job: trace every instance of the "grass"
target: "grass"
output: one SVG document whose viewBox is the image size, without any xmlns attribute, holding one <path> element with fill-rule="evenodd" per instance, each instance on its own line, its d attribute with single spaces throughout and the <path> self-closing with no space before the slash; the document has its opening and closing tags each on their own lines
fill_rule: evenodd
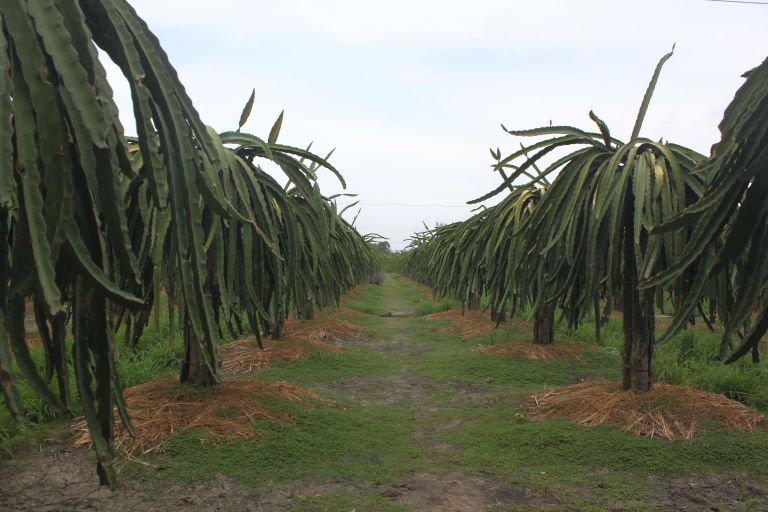
<svg viewBox="0 0 768 512">
<path fill-rule="evenodd" d="M 581 427 L 565 420 L 553 419 L 531 422 L 511 407 L 468 408 L 458 413 L 472 420 L 445 435 L 445 440 L 462 446 L 465 450 L 460 459 L 464 465 L 477 471 L 493 470 L 503 475 L 549 475 L 559 481 L 581 482 L 595 471 L 617 471 L 635 477 L 651 475 L 677 477 L 728 470 L 741 471 L 757 476 L 768 476 L 768 453 L 764 448 L 768 443 L 768 432 L 744 433 L 708 425 L 702 434 L 689 441 L 667 441 L 626 435 L 622 430 L 608 426 L 591 428 Z"/>
<path fill-rule="evenodd" d="M 768 412 L 768 367 L 765 363 L 755 364 L 746 358 L 729 365 L 722 364 L 718 359 L 720 338 L 718 334 L 691 330 L 680 334 L 658 349 L 655 358 L 656 373 L 659 380 L 722 394 L 763 412 Z"/>
<path fill-rule="evenodd" d="M 285 512 L 351 511 L 362 512 L 393 512 L 408 511 L 405 507 L 394 503 L 388 499 L 378 494 L 365 494 L 348 491 L 338 491 L 323 496 L 305 497 L 297 497 Z"/>
<path fill-rule="evenodd" d="M 38 423 L 26 420 L 20 423 L 15 423 L 4 408 L 0 410 L 0 461 L 14 458 L 26 449 L 38 449 L 49 442 L 63 439 L 68 433 L 64 427 L 68 424 L 67 418 L 50 418 L 44 422 Z"/>
<path fill-rule="evenodd" d="M 457 335 L 431 332 L 421 339 L 435 343 L 435 350 L 426 354 L 418 369 L 430 377 L 446 379 L 460 379 L 470 383 L 531 389 L 538 389 L 548 386 L 566 385 L 597 377 L 612 379 L 619 379 L 620 359 L 617 355 L 600 350 L 583 350 L 581 359 L 567 359 L 544 362 L 515 358 L 504 358 L 497 355 L 470 352 L 475 348 L 480 346 L 501 343 L 506 341 L 530 339 L 530 333 L 513 324 L 506 328 L 497 330 L 464 342 Z M 434 327 L 439 327 L 445 322 L 431 322 Z"/>
<path fill-rule="evenodd" d="M 172 345 L 166 340 L 162 343 L 141 343 L 137 349 L 133 350 L 126 347 L 119 347 L 117 361 L 118 374 L 124 387 L 131 387 L 158 378 L 170 376 L 177 373 L 182 364 L 184 347 L 181 336 L 177 336 Z"/>
<path fill-rule="evenodd" d="M 317 351 L 308 357 L 289 363 L 278 363 L 273 367 L 264 371 L 253 374 L 256 378 L 269 380 L 288 381 L 301 385 L 308 385 L 330 383 L 343 379 L 365 376 L 374 376 L 392 373 L 398 369 L 400 363 L 397 358 L 358 348 L 351 348 L 336 352 Z"/>
<path fill-rule="evenodd" d="M 420 368 L 423 373 L 432 377 L 448 379 L 459 379 L 475 384 L 490 383 L 499 386 L 536 389 L 549 386 L 558 386 L 572 384 L 597 377 L 602 378 L 615 379 L 619 378 L 619 360 L 615 355 L 583 350 L 582 359 L 567 359 L 547 361 L 532 361 L 520 358 L 506 358 L 491 354 L 474 354 L 466 356 L 462 347 L 447 347 L 428 355 Z"/>
<path fill-rule="evenodd" d="M 424 316 L 445 311 L 446 311 L 460 307 L 460 302 L 450 298 L 443 298 L 435 300 L 427 297 L 418 297 L 415 302 L 414 308 L 418 316 Z"/>
<path fill-rule="evenodd" d="M 167 481 L 206 480 L 217 474 L 223 474 L 242 484 L 257 490 L 269 484 L 300 480 L 304 482 L 325 482 L 337 479 L 360 481 L 395 482 L 413 468 L 425 463 L 420 449 L 412 445 L 413 424 L 405 411 L 390 407 L 375 407 L 339 409 L 319 404 L 312 410 L 303 405 L 277 400 L 266 402 L 269 408 L 289 413 L 295 420 L 290 423 L 268 421 L 254 422 L 254 428 L 265 432 L 266 436 L 256 442 L 234 442 L 219 446 L 200 445 L 198 437 L 194 432 L 177 435 L 168 442 L 165 468 L 159 476 Z"/>
<path fill-rule="evenodd" d="M 536 493 L 555 492 L 566 502 L 577 506 L 578 510 L 609 510 L 621 502 L 622 509 L 639 510 L 652 507 L 647 499 L 654 489 L 647 478 L 652 475 L 664 478 L 688 477 L 698 475 L 715 475 L 725 471 L 736 471 L 748 474 L 753 478 L 761 479 L 768 475 L 768 433 L 740 433 L 708 425 L 704 433 L 693 440 L 673 442 L 630 436 L 613 427 L 585 428 L 563 420 L 528 421 L 519 411 L 507 406 L 466 408 L 451 412 L 453 418 L 463 418 L 460 426 L 445 432 L 441 439 L 460 448 L 453 462 L 467 473 L 481 474 L 490 472 Z M 584 497 L 584 489 L 590 489 L 589 495 Z"/>
<path fill-rule="evenodd" d="M 385 305 L 384 289 L 382 286 L 370 285 L 359 285 L 344 301 L 344 306 L 350 309 L 355 310 L 368 315 L 380 316 L 385 315 L 389 312 Z"/>
</svg>

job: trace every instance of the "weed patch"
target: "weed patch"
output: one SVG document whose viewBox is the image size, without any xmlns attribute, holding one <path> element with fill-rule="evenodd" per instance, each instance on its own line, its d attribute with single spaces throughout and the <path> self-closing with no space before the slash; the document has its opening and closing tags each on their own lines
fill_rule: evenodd
<svg viewBox="0 0 768 512">
<path fill-rule="evenodd" d="M 296 498 L 286 512 L 344 511 L 369 512 L 404 512 L 408 510 L 405 507 L 394 503 L 389 499 L 378 494 L 370 494 L 366 495 L 349 491 L 340 491 L 321 496 L 303 497 Z"/>
<path fill-rule="evenodd" d="M 572 384 L 597 378 L 618 378 L 620 367 L 620 357 L 600 351 L 583 351 L 580 359 L 564 359 L 545 361 L 535 361 L 519 358 L 500 357 L 495 354 L 481 353 L 467 354 L 469 347 L 463 342 L 444 343 L 438 350 L 426 354 L 419 368 L 425 374 L 436 378 L 459 379 L 472 383 L 490 383 L 500 386 L 531 389 Z"/>
<path fill-rule="evenodd" d="M 399 367 L 399 360 L 394 356 L 376 353 L 370 350 L 359 348 L 350 348 L 339 351 L 330 352 L 324 351 L 318 351 L 305 358 L 297 360 L 289 364 L 277 362 L 269 369 L 260 374 L 260 378 L 275 380 L 295 382 L 303 385 L 327 383 L 354 377 L 382 375 L 395 372 Z"/>
<path fill-rule="evenodd" d="M 223 474 L 238 482 L 253 488 L 260 488 L 271 482 L 284 482 L 294 480 L 321 482 L 339 478 L 344 479 L 378 481 L 396 481 L 413 468 L 422 467 L 424 463 L 421 452 L 409 443 L 414 429 L 405 411 L 387 407 L 342 410 L 322 405 L 310 410 L 285 401 L 272 400 L 264 403 L 271 409 L 291 416 L 294 420 L 289 423 L 268 420 L 255 422 L 252 427 L 267 433 L 261 442 L 238 441 L 219 446 L 200 445 L 194 433 L 180 434 L 169 440 L 166 448 L 170 459 L 166 462 L 167 468 L 160 474 L 168 481 L 208 479 L 217 474 Z"/>
<path fill-rule="evenodd" d="M 647 478 L 653 474 L 664 478 L 711 474 L 716 475 L 726 471 L 743 472 L 758 480 L 768 474 L 768 455 L 764 448 L 768 442 L 768 434 L 763 432 L 743 433 L 707 424 L 701 434 L 692 440 L 669 441 L 631 436 L 612 426 L 586 428 L 560 418 L 530 422 L 520 410 L 507 406 L 456 411 L 464 419 L 457 427 L 444 433 L 442 439 L 461 448 L 455 457 L 454 463 L 474 473 L 491 472 L 537 492 L 557 490 L 563 500 L 581 510 L 606 510 L 616 503 L 627 505 L 632 498 L 639 499 L 652 491 Z M 584 488 L 594 490 L 590 495 L 584 496 Z"/>
</svg>

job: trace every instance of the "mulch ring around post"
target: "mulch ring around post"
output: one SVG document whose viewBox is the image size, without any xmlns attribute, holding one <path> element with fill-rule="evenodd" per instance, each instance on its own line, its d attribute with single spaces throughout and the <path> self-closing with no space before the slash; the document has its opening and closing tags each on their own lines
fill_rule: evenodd
<svg viewBox="0 0 768 512">
<path fill-rule="evenodd" d="M 320 342 L 336 344 L 365 340 L 370 337 L 370 330 L 338 317 L 343 314 L 347 315 L 346 310 L 338 310 L 333 314 L 322 314 L 313 319 L 303 320 L 289 318 L 286 324 L 286 335 L 294 337 L 308 338 Z"/>
<path fill-rule="evenodd" d="M 278 340 L 262 339 L 263 349 L 259 348 L 255 336 L 224 344 L 219 348 L 222 364 L 222 368 L 235 374 L 242 373 L 249 373 L 253 371 L 268 368 L 275 362 L 281 362 L 290 363 L 318 351 L 340 351 L 338 347 L 308 338 L 286 337 Z"/>
<path fill-rule="evenodd" d="M 304 403 L 310 409 L 319 403 L 334 404 L 311 391 L 286 383 L 255 380 L 226 381 L 209 388 L 199 389 L 189 385 L 180 385 L 176 379 L 160 379 L 129 388 L 124 393 L 129 416 L 136 432 L 135 438 L 119 421 L 115 426 L 114 446 L 117 454 L 127 460 L 137 460 L 136 457 L 162 451 L 165 442 L 176 433 L 193 430 L 200 432 L 200 444 L 220 444 L 240 439 L 252 439 L 265 433 L 253 428 L 252 423 L 257 420 L 292 421 L 291 415 L 271 410 L 261 403 L 260 399 L 280 398 Z M 91 447 L 92 443 L 85 420 L 81 419 L 74 423 L 74 429 L 77 434 L 74 444 L 74 448 Z"/>
<path fill-rule="evenodd" d="M 484 346 L 476 349 L 476 353 L 495 354 L 506 357 L 521 358 L 536 361 L 548 361 L 558 359 L 581 359 L 582 350 L 595 350 L 599 347 L 585 343 L 571 342 L 555 342 L 548 344 L 535 344 L 531 341 L 518 341 L 516 340 L 505 343 Z"/>
<path fill-rule="evenodd" d="M 722 395 L 664 383 L 654 384 L 650 392 L 624 391 L 620 382 L 606 381 L 590 381 L 556 389 L 530 397 L 525 404 L 529 417 L 536 419 L 559 417 L 565 418 L 584 426 L 614 425 L 633 435 L 671 440 L 680 439 L 691 439 L 701 428 L 703 423 L 712 422 L 726 427 L 748 431 L 757 429 L 768 430 L 768 419 L 740 403 Z"/>
<path fill-rule="evenodd" d="M 462 312 L 461 307 L 449 310 L 431 314 L 424 317 L 427 321 L 454 320 L 455 324 L 449 327 L 445 327 L 438 330 L 438 332 L 457 334 L 463 337 L 472 337 L 486 334 L 492 331 L 496 328 L 496 323 L 490 320 L 489 313 L 478 310 L 465 310 Z"/>
</svg>

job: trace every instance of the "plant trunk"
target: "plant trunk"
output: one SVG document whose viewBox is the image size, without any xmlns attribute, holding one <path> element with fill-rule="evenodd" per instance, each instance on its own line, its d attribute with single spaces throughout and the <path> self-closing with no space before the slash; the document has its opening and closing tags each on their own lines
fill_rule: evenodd
<svg viewBox="0 0 768 512">
<path fill-rule="evenodd" d="M 181 383 L 187 383 L 202 387 L 208 387 L 217 383 L 217 378 L 206 363 L 205 356 L 203 352 L 203 348 L 194 331 L 188 319 L 187 319 L 184 326 L 185 354 L 180 379 Z"/>
<path fill-rule="evenodd" d="M 285 332 L 285 316 L 282 311 L 278 311 L 275 315 L 274 321 L 270 323 L 270 339 L 275 340 L 282 338 Z"/>
<path fill-rule="evenodd" d="M 613 301 L 612 308 L 614 311 L 618 311 L 623 312 L 624 310 L 623 289 L 622 291 L 613 294 Z"/>
<path fill-rule="evenodd" d="M 171 281 L 166 289 L 166 293 L 168 304 L 168 323 L 169 327 L 168 342 L 169 353 L 173 353 L 173 344 L 176 330 L 175 319 L 175 299 L 176 297 L 174 280 Z"/>
<path fill-rule="evenodd" d="M 655 335 L 654 312 L 654 290 L 650 289 L 642 291 L 638 290 L 637 266 L 632 228 L 632 213 L 628 214 L 625 222 L 624 239 L 623 312 L 624 347 L 623 364 L 623 389 L 628 390 L 649 391 L 651 387 L 651 361 Z M 628 201 L 627 211 L 633 212 L 632 201 Z"/>
<path fill-rule="evenodd" d="M 473 290 L 469 295 L 467 301 L 467 309 L 472 310 L 480 310 L 480 295 Z"/>
<path fill-rule="evenodd" d="M 534 313 L 534 344 L 543 345 L 551 344 L 554 340 L 554 319 L 555 309 L 553 305 L 546 304 L 538 308 Z"/>
<path fill-rule="evenodd" d="M 308 297 L 305 301 L 302 309 L 300 312 L 299 318 L 306 320 L 310 320 L 314 318 L 314 307 L 312 299 Z"/>
</svg>

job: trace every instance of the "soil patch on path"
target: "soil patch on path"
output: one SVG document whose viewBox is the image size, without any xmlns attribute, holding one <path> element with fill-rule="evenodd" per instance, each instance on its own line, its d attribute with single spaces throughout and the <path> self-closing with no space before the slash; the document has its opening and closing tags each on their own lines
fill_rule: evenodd
<svg viewBox="0 0 768 512">
<path fill-rule="evenodd" d="M 523 505 L 532 506 L 531 500 L 526 496 L 526 492 L 521 488 L 503 483 L 499 480 L 490 477 L 470 476 L 460 472 L 452 472 L 441 475 L 426 473 L 418 473 L 401 483 L 382 490 L 381 494 L 391 499 L 395 502 L 406 506 L 408 510 L 438 512 L 474 512 L 515 505 Z M 544 500 L 536 500 L 536 510 L 554 510 L 545 506 Z"/>
<path fill-rule="evenodd" d="M 11 512 L 74 512 L 89 511 L 132 512 L 157 511 L 170 512 L 245 511 L 258 510 L 254 494 L 223 476 L 218 476 L 211 481 L 198 482 L 159 489 L 155 483 L 148 479 L 120 478 L 121 488 L 114 492 L 105 487 L 99 487 L 95 472 L 95 462 L 86 450 L 71 451 L 64 445 L 54 445 L 37 452 L 33 451 L 26 453 L 17 460 L 3 462 L 0 468 L 0 510 Z"/>
<path fill-rule="evenodd" d="M 724 473 L 719 475 L 693 478 L 667 479 L 650 477 L 655 486 L 654 497 L 662 510 L 691 511 L 706 510 L 729 511 L 768 510 L 768 482 L 756 482 L 736 473 Z"/>
</svg>

